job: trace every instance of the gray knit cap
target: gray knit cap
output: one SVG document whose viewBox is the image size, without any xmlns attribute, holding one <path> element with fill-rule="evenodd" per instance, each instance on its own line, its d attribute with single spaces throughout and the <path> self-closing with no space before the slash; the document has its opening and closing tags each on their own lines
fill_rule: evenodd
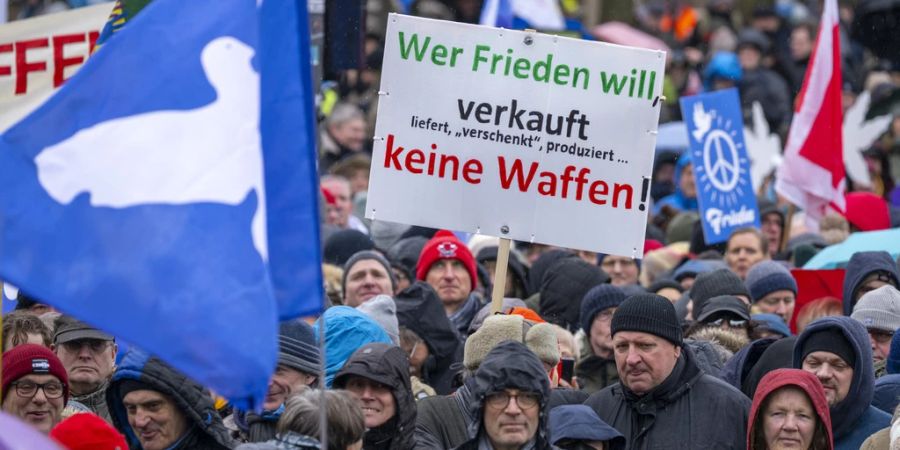
<svg viewBox="0 0 900 450">
<path fill-rule="evenodd" d="M 874 329 L 881 330 L 893 333 L 900 328 L 900 292 L 894 286 L 886 285 L 863 295 L 854 307 L 851 317 L 861 323 L 868 329 Z"/>
<path fill-rule="evenodd" d="M 381 326 L 387 333 L 395 345 L 399 346 L 399 328 L 396 309 L 397 310 L 395 301 L 390 296 L 382 294 L 374 297 L 356 307 L 356 309 L 366 314 Z"/>
<path fill-rule="evenodd" d="M 342 292 L 346 292 L 346 281 L 351 268 L 357 263 L 364 260 L 374 260 L 378 262 L 383 266 L 391 281 L 391 290 L 392 294 L 396 286 L 396 281 L 390 264 L 386 258 L 379 252 L 371 250 L 363 250 L 352 255 L 343 266 L 342 288 Z"/>
<path fill-rule="evenodd" d="M 321 358 L 314 330 L 311 326 L 300 320 L 293 320 L 280 323 L 279 336 L 278 364 L 312 375 L 319 375 L 321 368 Z"/>
<path fill-rule="evenodd" d="M 788 290 L 792 292 L 796 295 L 798 290 L 796 281 L 786 267 L 780 263 L 775 261 L 761 261 L 753 266 L 748 272 L 745 280 L 745 284 L 751 295 L 753 302 L 759 301 L 760 299 L 773 292 L 783 290 Z"/>
</svg>

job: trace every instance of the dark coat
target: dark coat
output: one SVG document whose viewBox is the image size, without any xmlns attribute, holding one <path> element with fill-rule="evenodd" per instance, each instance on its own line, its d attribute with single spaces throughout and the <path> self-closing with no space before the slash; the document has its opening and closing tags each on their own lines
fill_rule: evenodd
<svg viewBox="0 0 900 450">
<path fill-rule="evenodd" d="M 895 287 L 900 287 L 900 275 L 898 271 L 897 263 L 893 259 L 887 251 L 868 251 L 855 253 L 847 264 L 843 288 L 843 311 L 845 316 L 850 316 L 852 312 L 854 304 L 853 295 L 859 288 L 863 280 L 870 274 L 877 271 L 886 271 L 892 279 Z"/>
<path fill-rule="evenodd" d="M 592 265 L 578 258 L 562 258 L 550 267 L 543 277 L 543 281 L 540 291 L 540 314 L 546 321 L 559 325 L 574 333 L 581 327 L 580 319 L 581 303 L 584 296 L 591 288 L 609 281 L 609 277 L 596 265 Z"/>
<path fill-rule="evenodd" d="M 533 392 L 539 394 L 541 399 L 538 406 L 541 410 L 539 414 L 539 421 L 534 440 L 533 450 L 550 450 L 552 447 L 549 441 L 548 405 L 550 396 L 549 380 L 540 361 L 535 354 L 522 343 L 514 341 L 504 341 L 490 351 L 468 384 L 472 393 L 469 405 L 470 412 L 469 416 L 476 419 L 469 423 L 468 433 L 471 438 L 460 446 L 456 450 L 477 450 L 483 430 L 484 401 L 489 394 L 509 389 L 517 389 L 524 392 Z"/>
<path fill-rule="evenodd" d="M 344 389 L 351 376 L 359 376 L 391 387 L 396 406 L 394 418 L 379 427 L 366 430 L 363 449 L 368 450 L 384 449 L 397 450 L 409 450 L 414 448 L 414 431 L 416 419 L 416 403 L 412 393 L 409 372 L 409 359 L 403 350 L 398 347 L 381 343 L 371 343 L 363 346 L 354 353 L 335 377 L 334 388 Z"/>
<path fill-rule="evenodd" d="M 810 335 L 817 332 L 827 330 L 842 334 L 850 344 L 856 355 L 851 384 L 845 399 L 830 407 L 835 449 L 858 449 L 867 437 L 881 429 L 890 426 L 891 416 L 879 410 L 871 405 L 874 394 L 874 371 L 872 361 L 871 345 L 867 331 L 861 323 L 849 317 L 823 317 L 811 323 L 798 337 L 793 353 L 793 367 L 802 369 L 803 347 Z"/>
<path fill-rule="evenodd" d="M 158 359 L 134 350 L 126 354 L 113 376 L 106 393 L 106 398 L 113 424 L 126 438 L 131 450 L 141 450 L 142 448 L 137 437 L 129 424 L 127 414 L 120 393 L 120 386 L 126 380 L 136 380 L 171 398 L 192 426 L 187 434 L 173 450 L 220 450 L 233 448 L 235 445 L 215 408 L 209 391 Z"/>
<path fill-rule="evenodd" d="M 759 383 L 766 374 L 776 369 L 792 367 L 792 359 L 793 351 L 797 338 L 795 337 L 787 337 L 776 341 L 767 347 L 756 363 L 749 371 L 740 388 L 748 397 L 753 398 Z"/>
<path fill-rule="evenodd" d="M 690 350 L 685 346 L 672 372 L 662 383 L 640 398 L 619 382 L 591 396 L 585 404 L 593 408 L 602 419 L 627 437 L 627 449 L 743 449 L 745 445 L 747 422 L 750 400 L 737 390 L 723 381 L 704 373 L 695 363 Z"/>
<path fill-rule="evenodd" d="M 772 338 L 765 338 L 754 341 L 743 347 L 726 362 L 721 372 L 719 377 L 734 387 L 740 390 L 744 381 L 753 367 L 759 359 L 763 353 L 776 339 Z"/>
<path fill-rule="evenodd" d="M 592 354 L 586 358 L 581 360 L 576 368 L 576 374 L 580 388 L 590 394 L 597 392 L 618 382 L 619 378 L 615 361 L 614 359 L 606 359 Z"/>
<path fill-rule="evenodd" d="M 428 284 L 418 281 L 395 296 L 399 325 L 411 330 L 424 340 L 429 350 L 429 356 L 423 367 L 423 382 L 434 388 L 438 395 L 446 395 L 452 392 L 452 381 L 456 371 L 452 368 L 453 364 L 461 362 L 464 348 L 460 336 L 447 317 L 441 301 L 437 294 Z"/>
</svg>

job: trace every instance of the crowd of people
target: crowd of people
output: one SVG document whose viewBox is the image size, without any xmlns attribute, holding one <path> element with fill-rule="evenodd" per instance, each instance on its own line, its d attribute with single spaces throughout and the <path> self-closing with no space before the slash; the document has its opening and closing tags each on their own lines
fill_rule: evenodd
<svg viewBox="0 0 900 450">
<path fill-rule="evenodd" d="M 845 241 L 851 234 L 900 226 L 900 191 L 894 185 L 900 174 L 900 102 L 890 103 L 900 89 L 900 62 L 875 56 L 855 40 L 853 1 L 840 3 L 844 110 L 864 91 L 893 118 L 888 130 L 863 153 L 872 185 L 850 184 L 845 213 L 829 213 L 814 231 L 775 194 L 771 174 L 757 192 L 761 227 L 735 230 L 724 244 L 709 245 L 704 241 L 692 165 L 687 154 L 664 150 L 656 155 L 644 253 L 635 258 L 515 241 L 509 260 L 500 313 L 492 313 L 490 298 L 499 251 L 497 238 L 364 219 L 386 11 L 398 10 L 433 18 L 477 23 L 481 2 L 474 0 L 417 0 L 410 3 L 370 0 L 361 68 L 341 71 L 335 82 L 322 84 L 319 156 L 322 254 L 326 310 L 319 316 L 280 324 L 278 358 L 261 411 L 242 411 L 161 360 L 134 347 L 120 353 L 116 338 L 19 291 L 15 311 L 2 318 L 2 409 L 70 449 L 392 449 L 544 450 L 549 449 L 900 449 L 900 270 L 895 256 L 885 251 L 859 251 L 845 263 L 842 292 L 800 303 L 801 287 L 794 272 L 824 248 Z M 679 121 L 678 97 L 734 86 L 739 89 L 745 114 L 759 101 L 770 129 L 785 138 L 815 39 L 820 2 L 792 0 L 746 6 L 740 2 L 715 0 L 703 2 L 628 2 L 628 8 L 609 6 L 603 11 L 665 41 L 673 50 L 667 60 L 662 122 Z M 560 1 L 572 30 L 589 38 L 584 3 Z M 20 17 L 51 11 L 65 1 L 15 1 Z"/>
</svg>

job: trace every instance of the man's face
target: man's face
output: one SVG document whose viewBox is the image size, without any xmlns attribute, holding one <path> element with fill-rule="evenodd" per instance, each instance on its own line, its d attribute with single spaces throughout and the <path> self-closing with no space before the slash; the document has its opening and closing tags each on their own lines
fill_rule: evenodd
<svg viewBox="0 0 900 450">
<path fill-rule="evenodd" d="M 865 294 L 881 287 L 891 284 L 889 276 L 877 272 L 867 275 L 857 289 L 854 296 L 854 304 Z"/>
<path fill-rule="evenodd" d="M 5 396 L 1 407 L 4 411 L 19 418 L 44 434 L 48 434 L 53 427 L 60 422 L 63 409 L 65 405 L 63 394 L 64 387 L 57 377 L 47 374 L 30 374 L 22 377 L 11 384 L 8 392 L 4 392 Z M 39 390 L 36 385 L 44 385 Z"/>
<path fill-rule="evenodd" d="M 792 31 L 789 42 L 791 54 L 794 60 L 800 61 L 809 57 L 812 50 L 812 38 L 810 35 L 808 30 L 804 27 L 797 27 Z"/>
<path fill-rule="evenodd" d="M 612 358 L 613 344 L 613 340 L 611 334 L 611 319 L 617 308 L 613 307 L 599 312 L 595 317 L 591 325 L 589 340 L 593 354 L 606 359 Z"/>
<path fill-rule="evenodd" d="M 352 307 L 356 307 L 365 302 L 378 295 L 393 295 L 390 276 L 384 266 L 376 260 L 370 259 L 365 259 L 354 264 L 350 269 L 348 273 L 344 295 L 345 295 L 344 304 Z"/>
<path fill-rule="evenodd" d="M 522 392 L 515 389 L 506 389 L 505 391 L 487 396 L 483 410 L 484 427 L 493 448 L 498 449 L 518 449 L 530 441 L 535 435 L 538 427 L 540 408 L 540 396 L 534 393 Z"/>
<path fill-rule="evenodd" d="M 393 273 L 396 284 L 394 294 L 397 294 L 409 287 L 413 283 L 408 276 L 402 270 L 392 267 L 391 269 Z"/>
<path fill-rule="evenodd" d="M 693 164 L 689 164 L 683 168 L 679 182 L 679 186 L 683 195 L 688 198 L 696 198 L 696 187 L 692 165 Z"/>
<path fill-rule="evenodd" d="M 742 69 L 750 71 L 759 68 L 761 59 L 761 52 L 752 46 L 744 45 L 739 48 L 738 53 L 739 61 Z"/>
<path fill-rule="evenodd" d="M 769 249 L 769 254 L 772 255 L 778 252 L 780 247 L 783 228 L 783 224 L 781 216 L 776 213 L 769 213 L 762 218 L 761 229 L 762 233 L 766 236 Z"/>
<path fill-rule="evenodd" d="M 366 124 L 364 120 L 360 119 L 352 119 L 330 127 L 331 134 L 339 144 L 355 152 L 362 151 L 365 140 Z"/>
<path fill-rule="evenodd" d="M 329 224 L 333 225 L 340 228 L 346 228 L 351 210 L 352 206 L 351 201 L 351 195 L 349 183 L 338 180 L 326 180 L 321 183 L 322 187 L 330 192 L 335 197 L 335 204 L 330 207 L 326 218 Z"/>
<path fill-rule="evenodd" d="M 97 339 L 77 339 L 54 346 L 54 351 L 66 369 L 69 379 L 70 389 L 74 395 L 83 395 L 96 391 L 104 382 L 110 378 L 115 369 L 115 357 L 117 349 L 115 342 Z"/>
<path fill-rule="evenodd" d="M 461 261 L 454 259 L 443 259 L 436 262 L 431 266 L 426 276 L 426 282 L 436 290 L 445 307 L 455 308 L 462 304 L 468 297 L 471 291 L 471 277 Z"/>
<path fill-rule="evenodd" d="M 618 256 L 608 255 L 603 260 L 601 264 L 601 269 L 610 276 L 612 285 L 617 286 L 623 286 L 638 283 L 639 270 L 635 261 L 631 258 Z"/>
<path fill-rule="evenodd" d="M 346 383 L 346 390 L 350 392 L 357 400 L 361 406 L 364 417 L 365 425 L 367 429 L 375 428 L 385 423 L 395 415 L 396 411 L 396 403 L 392 393 L 390 387 L 363 377 L 357 376 L 351 376 Z"/>
<path fill-rule="evenodd" d="M 752 266 L 765 258 L 760 240 L 757 236 L 751 233 L 739 233 L 732 236 L 728 241 L 726 251 L 725 260 L 731 270 L 737 274 L 743 281 L 746 277 L 747 273 Z"/>
<path fill-rule="evenodd" d="M 263 406 L 265 410 L 270 411 L 276 410 L 291 395 L 298 392 L 304 387 L 308 386 L 315 380 L 315 376 L 279 364 L 276 369 L 270 380 L 266 397 Z"/>
<path fill-rule="evenodd" d="M 832 407 L 843 400 L 847 395 L 852 381 L 854 370 L 841 358 L 834 353 L 821 351 L 816 351 L 809 354 L 805 357 L 802 363 L 802 369 L 817 376 L 824 388 L 828 404 Z"/>
<path fill-rule="evenodd" d="M 151 390 L 137 390 L 127 393 L 123 399 L 123 404 L 126 410 L 128 421 L 144 450 L 162 450 L 168 448 L 184 435 L 188 428 L 188 423 L 184 414 L 177 407 L 173 400 L 159 392 Z"/>
<path fill-rule="evenodd" d="M 770 293 L 760 299 L 755 304 L 760 312 L 775 314 L 781 316 L 784 320 L 786 324 L 789 324 L 795 308 L 795 304 L 796 296 L 791 290 L 779 290 Z"/>
<path fill-rule="evenodd" d="M 883 330 L 875 329 L 874 328 L 868 330 L 872 347 L 873 359 L 876 361 L 880 361 L 886 359 L 890 352 L 891 342 L 893 337 L 893 333 Z"/>
<path fill-rule="evenodd" d="M 664 381 L 670 374 L 680 356 L 681 349 L 663 338 L 645 332 L 620 331 L 613 336 L 613 345 L 617 368 L 620 379 L 626 387 L 636 394 L 642 395 L 648 392 Z"/>
</svg>

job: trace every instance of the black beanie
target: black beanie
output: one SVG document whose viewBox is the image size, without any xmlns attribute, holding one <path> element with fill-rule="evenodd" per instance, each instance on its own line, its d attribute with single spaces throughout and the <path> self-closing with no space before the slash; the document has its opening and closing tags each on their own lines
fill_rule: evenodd
<svg viewBox="0 0 900 450">
<path fill-rule="evenodd" d="M 679 347 L 683 345 L 682 332 L 674 307 L 670 301 L 664 297 L 654 294 L 641 294 L 629 298 L 620 305 L 613 316 L 611 324 L 611 332 L 613 336 L 620 331 L 633 331 L 649 333 L 665 339 Z"/>
<path fill-rule="evenodd" d="M 323 255 L 323 262 L 341 267 L 348 261 L 351 256 L 358 252 L 365 250 L 371 250 L 376 247 L 370 237 L 359 231 L 352 229 L 346 229 L 335 232 L 327 239 L 324 246 Z"/>
<path fill-rule="evenodd" d="M 133 391 L 140 390 L 146 390 L 159 391 L 159 389 L 151 385 L 141 381 L 134 379 L 123 379 L 118 386 L 120 397 L 124 399 L 127 394 Z"/>
<path fill-rule="evenodd" d="M 806 358 L 811 352 L 821 351 L 833 353 L 842 359 L 851 367 L 855 367 L 856 357 L 856 353 L 851 344 L 840 330 L 834 329 L 823 329 L 811 333 L 804 341 L 802 349 L 802 360 Z"/>
<path fill-rule="evenodd" d="M 728 269 L 723 268 L 700 274 L 697 276 L 691 290 L 690 296 L 693 302 L 693 314 L 695 318 L 699 315 L 707 301 L 712 298 L 723 295 L 743 295 L 750 299 L 750 294 L 744 283 L 735 273 Z"/>
</svg>

